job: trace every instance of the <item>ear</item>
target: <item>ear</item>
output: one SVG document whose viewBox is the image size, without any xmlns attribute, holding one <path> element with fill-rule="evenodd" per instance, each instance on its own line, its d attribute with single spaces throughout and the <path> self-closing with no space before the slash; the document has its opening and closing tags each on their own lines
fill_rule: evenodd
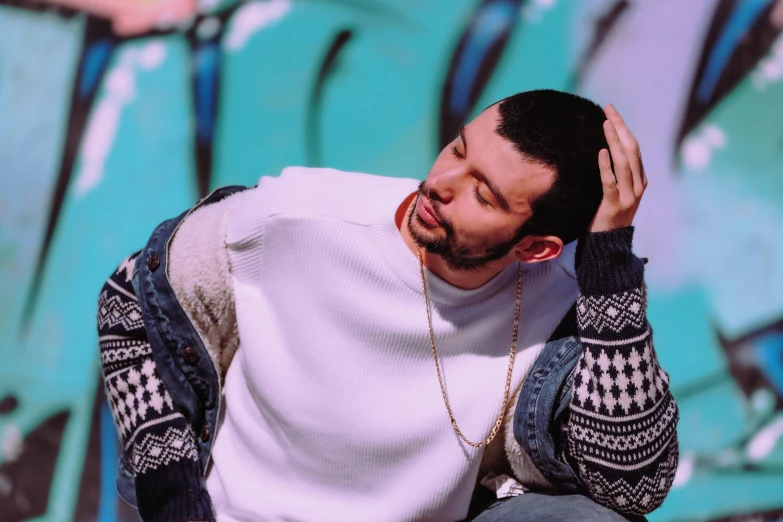
<svg viewBox="0 0 783 522">
<path fill-rule="evenodd" d="M 563 242 L 559 237 L 553 236 L 540 236 L 530 235 L 524 237 L 515 247 L 515 253 L 518 260 L 523 263 L 536 263 L 557 258 L 563 252 Z"/>
</svg>

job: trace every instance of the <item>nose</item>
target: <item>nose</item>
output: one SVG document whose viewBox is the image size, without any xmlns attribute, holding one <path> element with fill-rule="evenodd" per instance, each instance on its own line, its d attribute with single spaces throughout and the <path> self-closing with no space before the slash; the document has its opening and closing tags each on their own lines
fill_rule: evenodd
<svg viewBox="0 0 783 522">
<path fill-rule="evenodd" d="M 444 204 L 448 204 L 454 197 L 458 190 L 458 186 L 462 177 L 461 168 L 456 168 L 443 171 L 434 176 L 431 176 L 427 183 L 426 187 L 428 192 L 427 196 L 434 201 Z"/>
<path fill-rule="evenodd" d="M 438 202 L 442 204 L 448 203 L 451 199 L 450 193 L 447 191 L 439 190 L 432 186 L 429 186 L 427 192 L 427 197 L 433 201 Z"/>
</svg>

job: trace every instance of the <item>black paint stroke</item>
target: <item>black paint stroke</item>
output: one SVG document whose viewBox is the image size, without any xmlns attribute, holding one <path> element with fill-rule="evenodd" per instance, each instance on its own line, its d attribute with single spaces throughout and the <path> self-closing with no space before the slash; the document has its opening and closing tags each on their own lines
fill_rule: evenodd
<svg viewBox="0 0 783 522">
<path fill-rule="evenodd" d="M 214 18 L 219 25 L 219 30 L 209 38 L 203 39 L 198 36 L 198 27 L 203 21 L 198 21 L 186 35 L 191 49 L 191 66 L 190 71 L 194 105 L 193 110 L 195 123 L 194 136 L 194 151 L 196 171 L 196 183 L 199 199 L 207 196 L 212 183 L 214 138 L 219 109 L 220 83 L 222 64 L 221 42 L 228 17 L 226 12 L 223 16 Z"/>
<path fill-rule="evenodd" d="M 148 33 L 125 38 L 116 37 L 112 32 L 110 22 L 88 15 L 86 19 L 82 50 L 72 93 L 65 140 L 57 178 L 49 206 L 46 227 L 33 274 L 32 280 L 23 308 L 20 329 L 20 337 L 27 338 L 40 294 L 43 278 L 62 209 L 70 184 L 76 159 L 98 87 L 109 63 L 108 58 L 95 74 L 89 92 L 80 92 L 80 86 L 85 75 L 85 64 L 90 48 L 101 40 L 114 49 L 119 43 L 135 39 L 177 33 L 175 29 L 153 30 Z M 242 4 L 237 3 L 218 13 L 197 16 L 186 35 L 191 45 L 194 61 L 202 50 L 219 51 L 212 56 L 218 61 L 217 67 L 204 78 L 199 75 L 198 67 L 194 67 L 192 79 L 196 120 L 194 151 L 196 170 L 196 186 L 200 197 L 205 196 L 210 188 L 213 166 L 214 128 L 218 118 L 220 70 L 221 55 L 219 47 L 225 25 Z M 395 8 L 379 2 L 369 2 L 361 0 L 328 0 L 334 4 L 343 5 L 359 12 L 372 15 L 384 21 L 408 27 L 415 27 L 413 21 L 403 13 Z M 62 16 L 70 17 L 81 14 L 71 9 L 62 9 L 39 1 L 17 0 L 0 0 L 4 4 L 11 7 L 58 13 Z M 215 37 L 200 42 L 196 35 L 196 29 L 203 20 L 211 17 L 218 18 L 222 28 Z M 201 94 L 209 90 L 209 99 L 204 105 L 206 110 L 199 110 Z"/>
<path fill-rule="evenodd" d="M 615 0 L 615 2 L 607 8 L 606 12 L 596 20 L 593 35 L 590 43 L 587 47 L 585 52 L 578 62 L 576 70 L 567 83 L 567 90 L 573 92 L 577 90 L 581 84 L 587 71 L 591 65 L 611 33 L 617 28 L 619 23 L 629 11 L 628 8 L 632 6 L 630 0 Z"/>
<path fill-rule="evenodd" d="M 96 94 L 109 65 L 112 51 L 121 43 L 141 38 L 171 34 L 175 30 L 154 30 L 148 33 L 126 38 L 120 38 L 114 35 L 109 21 L 86 15 L 83 43 L 75 80 L 72 90 L 69 115 L 66 127 L 66 135 L 57 178 L 50 202 L 45 232 L 34 270 L 31 284 L 24 304 L 20 328 L 20 337 L 27 338 L 39 297 L 52 243 L 55 235 L 63 205 L 71 182 L 73 170 Z M 212 139 L 205 143 L 197 135 L 195 148 L 196 164 L 196 182 L 200 195 L 205 195 L 209 187 L 212 164 Z M 90 67 L 89 60 L 90 53 L 97 46 L 109 46 L 110 53 L 98 68 Z M 227 20 L 238 10 L 239 5 L 235 5 L 216 16 L 224 28 Z M 211 121 L 217 121 L 217 101 L 212 107 Z M 219 45 L 219 40 L 222 35 L 222 30 L 215 38 L 208 42 L 212 45 Z M 207 17 L 199 15 L 191 29 L 191 33 L 198 24 Z M 194 81 L 194 89 L 197 97 L 199 90 Z M 213 78 L 216 86 L 219 79 Z"/>
<path fill-rule="evenodd" d="M 324 89 L 327 82 L 335 70 L 338 58 L 354 34 L 353 29 L 343 29 L 336 33 L 322 61 L 312 89 L 306 115 L 306 145 L 307 162 L 309 166 L 321 166 L 322 159 L 322 146 L 320 128 L 320 122 Z"/>
<path fill-rule="evenodd" d="M 106 398 L 102 379 L 99 379 L 96 388 L 87 443 L 85 458 L 82 467 L 74 515 L 74 520 L 98 520 L 101 488 L 101 468 L 100 457 L 101 453 L 100 424 L 100 409 Z"/>
<path fill-rule="evenodd" d="M 65 142 L 62 152 L 57 179 L 51 196 L 43 239 L 33 274 L 32 282 L 23 308 L 20 333 L 23 338 L 27 336 L 39 295 L 52 243 L 73 172 L 73 168 L 77 157 L 88 119 L 98 88 L 110 62 L 110 56 L 118 42 L 111 29 L 110 23 L 104 20 L 88 16 L 85 23 L 83 46 L 71 95 L 70 110 L 67 121 Z M 96 65 L 94 60 L 90 60 L 90 52 L 103 46 L 108 48 L 108 56 Z"/>
<path fill-rule="evenodd" d="M 760 13 L 733 51 L 726 65 L 722 71 L 718 81 L 708 100 L 699 101 L 696 93 L 703 79 L 709 59 L 731 15 L 741 0 L 720 0 L 713 14 L 711 24 L 706 36 L 699 61 L 690 90 L 687 104 L 674 145 L 675 154 L 673 156 L 678 164 L 681 158 L 678 152 L 683 141 L 690 131 L 700 124 L 713 108 L 719 104 L 756 65 L 768 52 L 783 28 L 774 25 L 770 15 L 775 5 L 774 1 Z"/>
<path fill-rule="evenodd" d="M 783 363 L 783 358 L 775 358 L 775 352 L 765 344 L 775 339 L 779 339 L 780 344 L 774 346 L 783 345 L 783 318 L 777 321 L 766 325 L 735 339 L 729 339 L 718 332 L 718 339 L 729 364 L 729 371 L 738 387 L 746 397 L 751 398 L 758 389 L 767 389 L 775 395 L 775 411 L 783 411 L 783 382 L 777 381 L 776 377 L 782 373 Z M 783 354 L 783 346 L 778 353 Z M 772 356 L 772 360 L 766 359 Z"/>
<path fill-rule="evenodd" d="M 56 465 L 61 448 L 62 440 L 70 415 L 70 411 L 64 410 L 50 416 L 23 438 L 21 454 L 15 460 L 4 462 L 0 467 L 0 476 L 10 484 L 10 491 L 4 495 L 0 495 L 0 513 L 4 522 L 15 522 L 46 515 Z"/>
<path fill-rule="evenodd" d="M 355 29 L 345 28 L 336 33 L 323 58 L 310 94 L 305 119 L 305 131 L 306 161 L 309 166 L 322 166 L 323 156 L 321 134 L 321 120 L 324 89 L 335 71 L 340 56 L 348 43 L 355 36 Z M 400 10 L 390 5 L 375 1 L 359 0 L 326 0 L 329 4 L 345 7 L 364 15 L 368 15 L 374 18 L 409 30 L 419 28 L 414 20 Z"/>
<path fill-rule="evenodd" d="M 0 415 L 4 415 L 9 414 L 16 410 L 19 405 L 18 399 L 13 395 L 8 395 L 0 398 Z"/>
</svg>

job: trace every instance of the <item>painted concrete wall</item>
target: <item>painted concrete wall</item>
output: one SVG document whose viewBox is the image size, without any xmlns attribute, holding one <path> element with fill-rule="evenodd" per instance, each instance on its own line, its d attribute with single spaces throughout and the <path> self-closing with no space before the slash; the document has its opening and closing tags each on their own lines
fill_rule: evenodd
<svg viewBox="0 0 783 522">
<path fill-rule="evenodd" d="M 228 184 L 254 184 L 261 175 L 276 175 L 285 165 L 316 165 L 422 179 L 445 139 L 486 105 L 513 92 L 544 87 L 573 91 L 618 107 L 641 143 L 650 183 L 637 219 L 637 254 L 646 256 L 651 318 L 660 360 L 669 373 L 681 410 L 681 462 L 673 492 L 650 520 L 783 520 L 783 36 L 783 2 L 760 0 L 659 0 L 653 3 L 606 0 L 321 0 L 272 0 L 245 3 L 200 1 L 192 18 L 130 38 L 117 36 L 105 20 L 25 2 L 0 7 L 0 438 L 0 520 L 135 520 L 113 492 L 117 439 L 101 393 L 94 322 L 98 289 L 120 259 L 141 247 L 156 224 L 190 207 L 208 189 Z"/>
</svg>

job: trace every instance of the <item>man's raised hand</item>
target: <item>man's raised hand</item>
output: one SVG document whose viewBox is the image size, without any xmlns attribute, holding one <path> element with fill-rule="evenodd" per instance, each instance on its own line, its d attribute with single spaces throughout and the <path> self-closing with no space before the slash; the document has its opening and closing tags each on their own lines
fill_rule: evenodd
<svg viewBox="0 0 783 522">
<path fill-rule="evenodd" d="M 608 119 L 604 122 L 604 131 L 610 150 L 603 149 L 599 152 L 598 159 L 603 189 L 603 198 L 589 229 L 590 232 L 607 231 L 630 226 L 647 185 L 647 179 L 644 169 L 638 142 L 629 130 L 617 110 L 610 104 L 604 109 Z M 610 151 L 614 166 L 613 171 Z"/>
</svg>

